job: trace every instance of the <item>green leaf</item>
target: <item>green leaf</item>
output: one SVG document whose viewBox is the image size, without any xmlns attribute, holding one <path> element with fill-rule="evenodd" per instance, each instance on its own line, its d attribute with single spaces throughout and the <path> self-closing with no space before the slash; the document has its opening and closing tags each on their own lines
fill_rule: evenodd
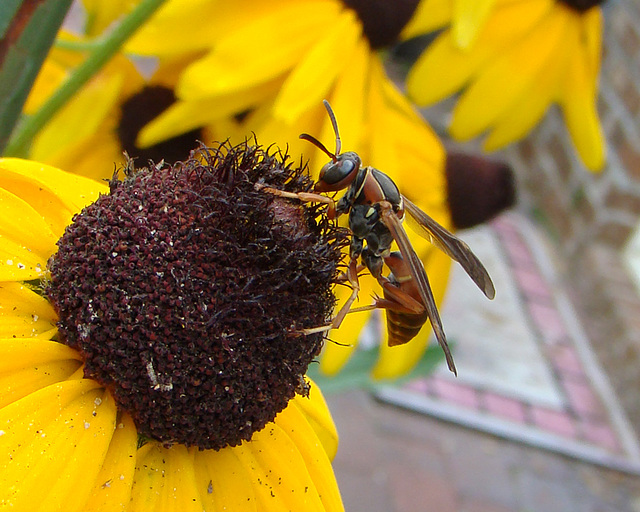
<svg viewBox="0 0 640 512">
<path fill-rule="evenodd" d="M 72 0 L 1 0 L 0 5 L 0 29 L 2 37 L 0 41 L 0 152 L 4 149 L 19 117 L 30 90 L 70 6 Z"/>
<path fill-rule="evenodd" d="M 431 374 L 439 363 L 444 360 L 443 353 L 438 344 L 431 344 L 427 349 L 416 367 L 408 374 L 393 380 L 380 381 L 371 379 L 371 372 L 379 356 L 379 347 L 364 350 L 358 348 L 343 369 L 337 375 L 330 377 L 320 373 L 318 365 L 311 364 L 307 371 L 308 376 L 318 385 L 324 394 L 338 393 L 350 389 L 365 389 L 371 391 L 381 384 L 387 384 L 391 383 L 399 385 L 408 381 Z"/>
</svg>

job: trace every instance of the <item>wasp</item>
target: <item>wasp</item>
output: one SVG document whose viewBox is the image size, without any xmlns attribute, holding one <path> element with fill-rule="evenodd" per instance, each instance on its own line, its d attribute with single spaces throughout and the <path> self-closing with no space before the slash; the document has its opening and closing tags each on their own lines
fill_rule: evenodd
<svg viewBox="0 0 640 512">
<path fill-rule="evenodd" d="M 398 345 L 406 343 L 415 337 L 423 325 L 429 320 L 437 340 L 444 352 L 449 369 L 456 375 L 456 369 L 424 266 L 415 251 L 403 226 L 406 212 L 413 219 L 419 233 L 461 265 L 474 282 L 489 299 L 494 299 L 495 289 L 488 272 L 466 243 L 458 238 L 420 209 L 401 193 L 392 179 L 381 171 L 370 166 L 363 166 L 359 155 L 352 151 L 341 153 L 341 142 L 336 117 L 329 103 L 324 99 L 324 105 L 331 121 L 336 138 L 336 152 L 331 152 L 316 138 L 304 132 L 299 138 L 309 141 L 330 157 L 330 161 L 323 166 L 314 187 L 314 193 L 291 193 L 263 187 L 272 193 L 305 201 L 315 201 L 327 204 L 329 217 L 334 219 L 348 213 L 349 227 L 352 233 L 349 251 L 350 261 L 345 274 L 352 288 L 351 296 L 333 319 L 330 325 L 319 329 L 337 328 L 351 308 L 359 291 L 358 272 L 365 267 L 377 279 L 383 290 L 383 299 L 378 298 L 373 306 L 358 309 L 382 308 L 387 310 L 389 345 Z M 337 203 L 332 197 L 321 195 L 346 190 Z M 390 270 L 388 277 L 383 274 L 385 264 Z M 391 252 L 393 242 L 397 244 L 399 251 Z"/>
</svg>

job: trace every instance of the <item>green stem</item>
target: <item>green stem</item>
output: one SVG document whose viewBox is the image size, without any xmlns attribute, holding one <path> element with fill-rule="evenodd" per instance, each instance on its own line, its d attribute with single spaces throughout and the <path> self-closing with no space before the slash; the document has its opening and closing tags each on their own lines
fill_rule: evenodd
<svg viewBox="0 0 640 512">
<path fill-rule="evenodd" d="M 41 128 L 76 94 L 78 90 L 104 66 L 121 47 L 126 40 L 167 0 L 142 0 L 140 4 L 119 23 L 115 29 L 102 38 L 97 40 L 94 49 L 86 60 L 74 70 L 65 83 L 53 93 L 36 113 L 22 121 L 18 126 L 4 152 L 5 156 L 26 156 L 32 140 Z"/>
</svg>

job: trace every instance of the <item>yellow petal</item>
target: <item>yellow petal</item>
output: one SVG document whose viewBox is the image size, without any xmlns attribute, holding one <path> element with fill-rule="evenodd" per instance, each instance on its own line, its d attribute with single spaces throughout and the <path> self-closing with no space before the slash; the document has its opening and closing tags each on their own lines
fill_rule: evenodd
<svg viewBox="0 0 640 512">
<path fill-rule="evenodd" d="M 185 71 L 177 91 L 179 98 L 199 99 L 212 95 L 245 89 L 278 77 L 295 66 L 300 59 L 317 40 L 319 35 L 334 21 L 340 7 L 338 3 L 332 3 L 308 1 L 303 3 L 288 5 L 277 4 L 268 14 L 257 18 L 252 17 L 236 31 L 219 42 L 210 54 L 196 62 Z M 281 30 L 282 20 L 296 20 L 295 24 L 287 24 L 286 35 Z"/>
<path fill-rule="evenodd" d="M 268 2 L 257 0 L 236 0 L 232 2 L 224 2 L 208 0 L 173 0 L 165 3 L 125 44 L 125 52 L 159 58 L 172 58 L 181 54 L 191 54 L 209 49 L 214 46 L 222 39 L 232 34 L 247 23 L 247 12 L 252 19 L 257 19 L 274 10 L 274 5 L 292 4 L 298 0 L 275 0 Z M 166 37 L 170 33 L 174 37 Z M 179 38 L 179 44 L 175 43 Z"/>
<path fill-rule="evenodd" d="M 584 37 L 581 31 L 581 20 L 573 18 L 572 37 L 568 37 L 566 43 L 572 50 L 566 71 L 566 85 L 561 102 L 567 126 L 577 150 L 584 163 L 590 170 L 595 171 L 601 170 L 605 162 L 605 142 L 597 110 L 597 89 L 596 84 L 597 76 L 594 72 L 594 57 L 591 49 L 583 46 L 585 40 L 595 40 L 598 36 L 592 36 L 588 39 Z M 596 26 L 594 30 L 600 28 Z"/>
<path fill-rule="evenodd" d="M 100 79 L 92 81 L 70 100 L 47 124 L 38 134 L 35 138 L 30 151 L 30 158 L 35 160 L 48 161 L 56 156 L 58 152 L 63 151 L 65 146 L 75 144 L 80 140 L 94 133 L 106 117 L 113 114 L 124 80 L 124 76 L 114 75 L 102 75 Z"/>
<path fill-rule="evenodd" d="M 137 3 L 133 0 L 113 0 L 108 2 L 104 2 L 96 0 L 81 0 L 87 12 L 87 21 L 85 25 L 87 35 L 94 37 L 99 35 L 109 27 L 114 22 L 126 13 Z"/>
<path fill-rule="evenodd" d="M 233 449 L 235 453 L 250 475 L 259 509 L 277 512 L 282 511 L 302 510 L 307 511 L 324 511 L 324 508 L 304 460 L 295 444 L 285 432 L 274 423 L 270 423 L 261 431 L 254 433 L 251 441 Z M 319 451 L 324 454 L 324 450 L 320 447 Z"/>
<path fill-rule="evenodd" d="M 40 214 L 24 201 L 18 197 L 4 189 L 0 189 L 0 280 L 27 280 L 38 278 L 45 269 L 48 258 L 55 252 L 57 238 Z"/>
<path fill-rule="evenodd" d="M 343 69 L 337 78 L 332 91 L 328 99 L 337 117 L 340 134 L 342 142 L 347 150 L 356 150 L 362 158 L 367 157 L 362 147 L 368 142 L 363 140 L 365 120 L 367 115 L 366 96 L 362 92 L 368 89 L 370 80 L 370 62 L 378 59 L 377 55 L 372 54 L 367 42 L 364 38 L 359 38 L 349 60 L 349 65 Z M 334 146 L 335 135 L 330 121 L 323 106 L 319 104 L 322 118 L 322 128 L 319 132 L 321 139 L 331 150 Z M 323 152 L 320 161 L 325 162 L 327 158 Z M 321 167 L 312 170 L 317 173 Z"/>
<path fill-rule="evenodd" d="M 536 29 L 489 65 L 462 95 L 454 110 L 450 130 L 453 137 L 462 140 L 466 140 L 475 136 L 485 130 L 511 106 L 516 104 L 517 100 L 554 57 L 557 45 L 562 44 L 562 40 L 567 24 L 567 19 L 556 10 L 545 18 Z"/>
<path fill-rule="evenodd" d="M 89 204 L 95 201 L 99 195 L 108 193 L 109 189 L 107 185 L 80 176 L 74 175 L 44 164 L 33 161 L 13 158 L 0 158 L 0 187 L 12 193 L 26 202 L 40 214 L 50 226 L 56 237 L 61 236 L 73 215 Z"/>
<path fill-rule="evenodd" d="M 406 344 L 392 347 L 388 346 L 386 333 L 380 351 L 380 355 L 372 374 L 375 379 L 389 379 L 405 375 L 413 369 L 420 360 L 432 336 L 430 323 L 427 322 L 417 337 Z M 427 258 L 423 253 L 421 255 L 433 292 L 437 304 L 441 304 L 447 285 L 451 263 L 451 259 L 439 250 L 433 249 Z M 444 328 L 446 333 L 446 324 Z"/>
<path fill-rule="evenodd" d="M 445 152 L 441 142 L 423 118 L 419 116 L 405 98 L 389 81 L 383 83 L 384 102 L 388 105 L 384 118 L 376 121 L 377 129 L 381 130 L 381 137 L 388 139 L 395 148 L 399 156 L 396 162 L 396 168 L 392 171 L 387 166 L 380 169 L 389 174 L 398 186 L 401 192 L 413 199 L 416 204 L 445 226 L 448 227 L 448 215 L 442 216 L 438 213 L 446 206 L 446 185 L 444 168 L 445 160 Z"/>
<path fill-rule="evenodd" d="M 32 115 L 59 86 L 66 79 L 69 71 L 51 59 L 46 59 L 43 64 L 29 93 L 29 95 L 23 109 L 24 113 Z"/>
<path fill-rule="evenodd" d="M 452 0 L 421 0 L 414 14 L 409 22 L 404 28 L 401 35 L 401 39 L 407 39 L 433 31 L 448 24 L 452 16 Z"/>
<path fill-rule="evenodd" d="M 123 149 L 109 121 L 105 121 L 96 132 L 73 145 L 68 146 L 51 158 L 50 163 L 69 172 L 103 183 L 113 177 L 114 170 L 124 168 L 126 164 L 126 159 L 123 153 Z"/>
<path fill-rule="evenodd" d="M 567 67 L 568 61 L 577 56 L 564 41 L 563 44 L 555 49 L 555 54 L 523 90 L 519 97 L 515 98 L 503 114 L 496 121 L 483 145 L 486 151 L 496 150 L 527 135 L 532 128 L 539 122 L 552 102 L 558 100 L 561 93 L 561 86 Z"/>
<path fill-rule="evenodd" d="M 196 484 L 200 492 L 204 510 L 208 512 L 216 512 L 225 510 L 243 512 L 253 512 L 257 510 L 257 504 L 254 489 L 254 483 L 251 479 L 249 471 L 236 455 L 234 448 L 227 448 L 217 451 L 212 450 L 196 451 L 194 461 Z"/>
<path fill-rule="evenodd" d="M 312 380 L 307 378 L 310 384 L 309 398 L 297 395 L 290 401 L 290 406 L 297 407 L 305 417 L 318 437 L 331 461 L 337 453 L 338 443 L 338 433 L 329 409 L 320 389 Z"/>
<path fill-rule="evenodd" d="M 200 497 L 201 493 L 206 493 L 206 489 L 197 487 L 193 460 L 195 455 L 183 445 L 179 444 L 166 448 L 155 442 L 149 442 L 138 450 L 134 481 L 131 498 L 131 502 L 127 510 L 136 511 L 143 511 L 154 510 L 158 512 L 202 512 L 203 505 Z"/>
<path fill-rule="evenodd" d="M 36 339 L 0 339 L 0 408 L 1 408 L 43 388 L 69 378 L 82 364 L 80 356 L 77 352 L 58 342 Z"/>
<path fill-rule="evenodd" d="M 490 12 L 494 5 L 495 0 L 454 0 L 453 29 L 453 37 L 459 47 L 465 49 L 469 47 L 474 41 L 482 28 Z"/>
<path fill-rule="evenodd" d="M 273 115 L 287 122 L 291 123 L 304 111 L 317 105 L 327 96 L 327 92 L 343 69 L 353 61 L 352 56 L 357 42 L 361 34 L 361 26 L 358 22 L 354 11 L 346 10 L 337 16 L 331 25 L 327 27 L 324 33 L 312 47 L 305 53 L 284 82 L 273 107 Z M 334 55 L 341 55 L 342 59 L 335 59 Z"/>
<path fill-rule="evenodd" d="M 125 44 L 125 51 L 134 54 L 158 57 L 171 57 L 178 53 L 190 53 L 209 48 L 216 39 L 220 37 L 220 28 L 219 17 L 229 18 L 224 12 L 227 2 L 220 2 L 208 0 L 190 0 L 186 1 L 168 1 L 145 23 L 139 28 Z M 176 37 L 167 37 L 168 33 Z M 197 22 L 200 20 L 207 20 L 207 22 Z M 179 44 L 175 43 L 179 36 Z M 100 0 L 99 4 L 105 4 Z"/>
<path fill-rule="evenodd" d="M 581 39 L 584 44 L 585 60 L 588 71 L 588 75 L 592 78 L 595 84 L 599 75 L 602 55 L 603 16 L 600 8 L 596 7 L 589 10 L 582 15 L 578 21 L 580 28 Z"/>
<path fill-rule="evenodd" d="M 203 99 L 178 101 L 166 110 L 143 128 L 138 137 L 138 143 L 140 147 L 146 147 L 175 136 L 214 122 L 219 119 L 245 111 L 264 101 L 278 91 L 282 83 L 282 79 L 276 79 L 251 88 L 233 91 L 227 94 L 223 94 Z"/>
<path fill-rule="evenodd" d="M 0 282 L 0 338 L 11 338 L 41 336 L 55 328 L 58 318 L 48 300 L 21 283 L 20 282 Z"/>
<path fill-rule="evenodd" d="M 116 413 L 115 403 L 111 400 L 105 400 L 105 391 L 94 381 L 84 379 L 63 382 L 44 388 L 0 409 L 0 485 L 4 505 L 10 505 L 12 510 L 63 510 L 71 512 L 82 510 L 89 496 L 107 451 L 114 430 Z"/>
<path fill-rule="evenodd" d="M 485 68 L 489 59 L 506 51 L 525 36 L 556 3 L 551 0 L 531 0 L 526 2 L 510 2 L 495 8 L 472 46 L 466 50 L 459 48 L 451 30 L 443 32 L 416 61 L 407 78 L 407 90 L 410 97 L 420 105 L 428 105 L 447 97 L 461 88 L 481 70 Z"/>
<path fill-rule="evenodd" d="M 320 440 L 305 417 L 299 409 L 289 406 L 279 413 L 274 421 L 288 436 L 296 447 L 303 459 L 312 481 L 323 504 L 323 510 L 330 511 L 343 510 L 342 502 L 331 464 L 330 460 Z"/>
<path fill-rule="evenodd" d="M 136 427 L 129 415 L 125 413 L 117 424 L 104 461 L 96 478 L 92 493 L 87 503 L 83 508 L 83 512 L 121 512 L 127 509 L 131 496 L 131 488 L 133 483 L 138 439 Z M 107 394 L 105 399 L 114 400 L 111 396 Z"/>
</svg>

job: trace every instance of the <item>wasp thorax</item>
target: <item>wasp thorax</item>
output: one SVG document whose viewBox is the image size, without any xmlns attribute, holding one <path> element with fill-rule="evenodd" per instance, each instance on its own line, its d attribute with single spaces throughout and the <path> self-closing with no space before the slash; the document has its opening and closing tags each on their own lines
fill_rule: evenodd
<svg viewBox="0 0 640 512">
<path fill-rule="evenodd" d="M 169 167 L 125 171 L 124 180 L 112 179 L 110 192 L 79 213 L 58 243 L 59 249 L 49 262 L 51 280 L 46 291 L 59 315 L 60 340 L 81 352 L 85 361 L 85 376 L 97 380 L 110 390 L 120 407 L 132 415 L 141 434 L 157 440 L 217 449 L 246 440 L 276 416 L 299 389 L 307 366 L 318 353 L 323 340 L 321 334 L 302 336 L 296 331 L 325 324 L 335 304 L 331 289 L 344 242 L 343 233 L 330 225 L 319 207 L 305 205 L 255 189 L 256 182 L 292 192 L 312 190 L 312 182 L 301 170 L 290 167 L 286 157 L 245 144 L 235 147 L 202 148 L 188 161 Z"/>
</svg>

